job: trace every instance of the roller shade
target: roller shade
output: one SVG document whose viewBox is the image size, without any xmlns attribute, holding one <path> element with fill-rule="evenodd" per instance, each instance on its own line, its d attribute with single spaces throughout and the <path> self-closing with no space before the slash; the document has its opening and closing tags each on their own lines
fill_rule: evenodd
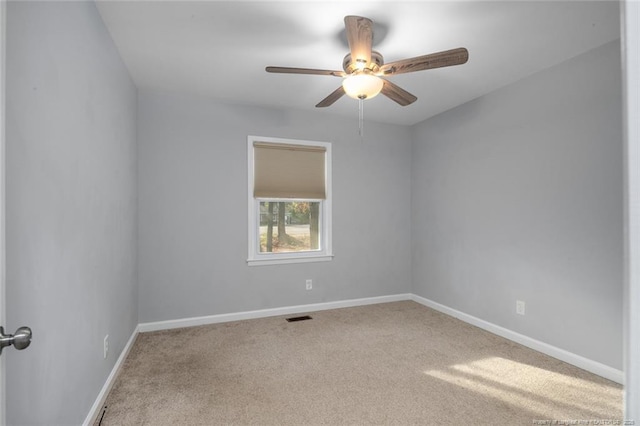
<svg viewBox="0 0 640 426">
<path fill-rule="evenodd" d="M 299 145 L 258 142 L 254 142 L 254 198 L 326 199 L 325 182 L 325 160 L 326 148 L 319 146 Z"/>
</svg>

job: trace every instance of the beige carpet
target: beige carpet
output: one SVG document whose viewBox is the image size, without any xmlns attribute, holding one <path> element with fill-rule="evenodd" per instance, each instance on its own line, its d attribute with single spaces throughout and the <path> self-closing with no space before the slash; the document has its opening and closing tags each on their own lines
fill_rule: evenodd
<svg viewBox="0 0 640 426">
<path fill-rule="evenodd" d="M 107 408 L 101 425 L 330 425 L 381 424 L 462 425 L 466 424 L 515 425 L 545 424 L 546 420 L 583 420 L 622 419 L 622 387 L 617 384 L 474 327 L 413 302 L 407 301 L 310 313 L 312 320 L 288 323 L 283 316 L 140 334 L 137 339 L 106 402 Z"/>
</svg>

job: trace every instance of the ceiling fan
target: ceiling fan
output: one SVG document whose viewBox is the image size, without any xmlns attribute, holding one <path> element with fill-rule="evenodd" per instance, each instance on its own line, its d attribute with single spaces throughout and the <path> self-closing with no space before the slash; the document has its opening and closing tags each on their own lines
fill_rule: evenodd
<svg viewBox="0 0 640 426">
<path fill-rule="evenodd" d="M 372 50 L 372 42 L 373 38 L 372 21 L 368 18 L 356 16 L 346 16 L 344 19 L 348 44 L 351 51 L 343 58 L 343 71 L 270 66 L 266 67 L 266 71 L 272 73 L 304 74 L 334 76 L 344 78 L 341 86 L 316 105 L 316 107 L 328 107 L 338 100 L 345 94 L 355 99 L 369 99 L 381 93 L 402 106 L 410 105 L 418 98 L 385 78 L 398 74 L 463 64 L 468 61 L 468 51 L 464 48 L 459 48 L 392 62 L 385 64 L 382 56 L 379 52 Z"/>
</svg>

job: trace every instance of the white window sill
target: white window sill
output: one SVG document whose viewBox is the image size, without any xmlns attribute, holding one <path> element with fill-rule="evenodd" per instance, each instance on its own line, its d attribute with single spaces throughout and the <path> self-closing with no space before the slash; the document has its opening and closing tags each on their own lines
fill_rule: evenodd
<svg viewBox="0 0 640 426">
<path fill-rule="evenodd" d="M 318 255 L 316 256 L 307 256 L 283 257 L 263 259 L 248 259 L 247 262 L 248 266 L 264 266 L 269 265 L 290 264 L 299 263 L 322 262 L 330 261 L 333 259 L 333 255 Z"/>
</svg>

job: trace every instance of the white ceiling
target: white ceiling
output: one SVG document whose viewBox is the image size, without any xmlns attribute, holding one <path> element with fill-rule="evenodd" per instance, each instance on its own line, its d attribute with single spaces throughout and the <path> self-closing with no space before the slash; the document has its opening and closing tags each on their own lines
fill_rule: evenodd
<svg viewBox="0 0 640 426">
<path fill-rule="evenodd" d="M 469 52 L 469 61 L 463 65 L 394 76 L 391 80 L 419 98 L 414 104 L 402 107 L 382 95 L 364 102 L 366 120 L 407 125 L 416 123 L 596 47 L 619 38 L 619 6 L 617 1 L 469 1 L 355 2 L 333 1 L 318 2 L 302 1 L 118 1 L 97 1 L 100 12 L 137 87 L 190 93 L 236 103 L 308 110 L 320 114 L 338 114 L 357 118 L 358 102 L 345 96 L 328 108 L 321 109 L 313 107 L 341 84 L 340 78 L 326 76 L 273 74 L 264 71 L 267 65 L 341 70 L 343 57 L 348 53 L 343 20 L 344 15 L 363 15 L 374 21 L 374 49 L 381 52 L 387 62 L 465 46 Z"/>
</svg>

